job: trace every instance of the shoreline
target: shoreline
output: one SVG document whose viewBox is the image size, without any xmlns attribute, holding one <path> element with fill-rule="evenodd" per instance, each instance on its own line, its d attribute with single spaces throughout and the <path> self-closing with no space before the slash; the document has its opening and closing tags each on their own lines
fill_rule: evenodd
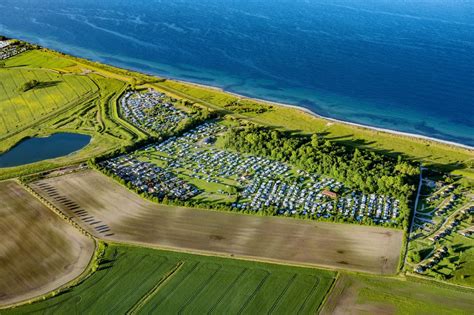
<svg viewBox="0 0 474 315">
<path fill-rule="evenodd" d="M 246 99 L 271 105 L 295 109 L 303 112 L 317 118 L 325 120 L 329 122 L 337 123 L 374 131 L 387 133 L 393 135 L 406 137 L 433 142 L 474 152 L 474 146 L 472 146 L 453 141 L 441 139 L 416 133 L 401 131 L 393 129 L 373 126 L 361 123 L 357 123 L 343 120 L 322 115 L 308 108 L 298 105 L 290 104 L 243 95 L 235 92 L 228 91 L 221 87 L 183 80 L 178 78 L 174 78 L 170 76 L 161 75 L 157 73 L 150 72 L 132 67 L 126 67 L 118 66 L 100 61 L 67 53 L 54 49 L 41 46 L 43 48 L 65 54 L 77 58 L 100 64 L 106 65 L 111 67 L 121 69 L 168 80 L 190 85 L 206 89 L 222 92 L 242 99 Z"/>
<path fill-rule="evenodd" d="M 321 115 L 310 109 L 302 106 L 272 101 L 254 97 L 247 96 L 233 92 L 228 91 L 220 87 L 202 84 L 169 77 L 163 77 L 165 79 L 206 89 L 216 90 L 242 99 L 252 100 L 258 102 L 264 103 L 269 105 L 278 106 L 299 110 L 314 117 L 332 122 L 370 130 L 392 134 L 393 135 L 409 137 L 438 143 L 468 150 L 474 152 L 474 146 L 472 146 L 456 142 L 423 135 L 415 133 L 406 132 L 387 128 L 379 127 L 358 123 L 343 120 Z"/>
</svg>

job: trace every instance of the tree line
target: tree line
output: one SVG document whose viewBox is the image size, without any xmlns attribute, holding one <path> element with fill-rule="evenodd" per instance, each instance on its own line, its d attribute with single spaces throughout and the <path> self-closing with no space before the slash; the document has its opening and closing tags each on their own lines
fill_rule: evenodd
<svg viewBox="0 0 474 315">
<path fill-rule="evenodd" d="M 396 159 L 371 151 L 339 145 L 316 134 L 309 136 L 296 135 L 289 132 L 285 132 L 264 127 L 251 126 L 243 128 L 232 128 L 225 136 L 224 146 L 228 149 L 232 149 L 240 152 L 260 155 L 291 164 L 307 171 L 326 175 L 344 183 L 348 186 L 359 190 L 366 194 L 373 193 L 388 195 L 407 202 L 415 190 L 415 184 L 418 178 L 419 168 L 411 163 L 402 160 L 400 156 Z"/>
</svg>

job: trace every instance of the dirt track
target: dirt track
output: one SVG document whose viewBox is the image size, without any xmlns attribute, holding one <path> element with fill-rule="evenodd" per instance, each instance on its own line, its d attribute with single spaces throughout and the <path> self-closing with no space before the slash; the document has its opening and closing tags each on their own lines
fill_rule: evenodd
<svg viewBox="0 0 474 315">
<path fill-rule="evenodd" d="M 0 305 L 7 305 L 35 297 L 55 289 L 80 275 L 89 263 L 94 250 L 94 242 L 79 232 L 69 224 L 65 222 L 14 181 L 2 181 L 0 185 L 0 231 L 1 235 L 0 250 Z"/>
<path fill-rule="evenodd" d="M 240 257 L 250 257 L 277 261 L 387 274 L 394 273 L 397 267 L 402 240 L 402 232 L 389 229 L 343 224 L 338 224 L 306 221 L 287 218 L 263 217 L 158 205 L 141 198 L 104 175 L 90 169 L 89 171 L 48 179 L 33 183 L 31 187 L 48 199 L 96 236 L 114 241 L 144 243 L 162 247 L 200 252 L 211 252 Z"/>
</svg>

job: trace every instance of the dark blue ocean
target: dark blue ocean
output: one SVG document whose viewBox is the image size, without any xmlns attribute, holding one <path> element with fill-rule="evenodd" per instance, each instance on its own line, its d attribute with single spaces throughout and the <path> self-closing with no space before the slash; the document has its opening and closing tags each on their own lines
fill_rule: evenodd
<svg viewBox="0 0 474 315">
<path fill-rule="evenodd" d="M 344 120 L 430 136 L 474 146 L 474 0 L 432 0 L 428 1 L 392 0 L 184 0 L 0 0 L 0 33 L 30 41 L 71 54 L 164 76 L 216 86 L 245 95 L 304 106 L 320 114 Z"/>
</svg>

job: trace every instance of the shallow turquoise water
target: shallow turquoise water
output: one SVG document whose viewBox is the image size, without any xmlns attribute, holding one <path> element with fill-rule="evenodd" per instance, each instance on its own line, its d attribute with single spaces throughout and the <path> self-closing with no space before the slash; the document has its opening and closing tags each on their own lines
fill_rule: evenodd
<svg viewBox="0 0 474 315">
<path fill-rule="evenodd" d="M 3 154 L 0 154 L 0 167 L 11 167 L 64 156 L 79 150 L 86 146 L 90 141 L 91 137 L 87 135 L 67 133 L 56 133 L 48 137 L 34 138 L 29 138 L 23 141 L 22 141 L 10 150 Z"/>
<path fill-rule="evenodd" d="M 0 4 L 0 33 L 28 40 L 75 55 L 160 75 L 216 86 L 245 95 L 304 106 L 320 114 L 344 120 L 424 135 L 474 146 L 474 0 L 457 1 L 331 0 L 310 1 L 222 0 L 136 0 L 73 1 L 57 0 L 34 1 L 22 0 L 3 0 Z"/>
</svg>

